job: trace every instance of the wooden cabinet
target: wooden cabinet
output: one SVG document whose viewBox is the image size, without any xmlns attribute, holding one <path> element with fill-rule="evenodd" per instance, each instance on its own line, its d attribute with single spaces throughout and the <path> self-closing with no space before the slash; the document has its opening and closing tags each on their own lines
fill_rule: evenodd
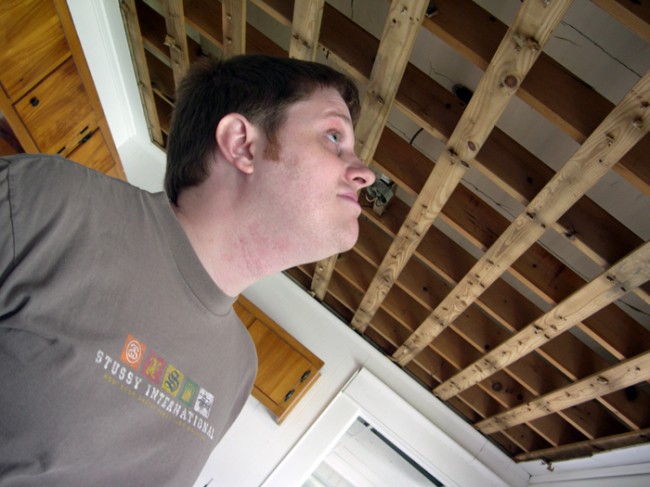
<svg viewBox="0 0 650 487">
<path fill-rule="evenodd" d="M 235 310 L 248 330 L 255 345 L 258 356 L 258 370 L 252 394 L 275 415 L 278 423 L 282 421 L 304 394 L 319 377 L 323 362 L 274 322 L 270 318 L 244 297 L 240 296 L 234 306 Z"/>
<path fill-rule="evenodd" d="M 124 173 L 87 66 L 65 0 L 8 0 L 0 3 L 0 37 L 3 41 L 3 48 L 0 52 L 0 113 L 24 152 L 59 154 L 112 176 L 124 179 Z M 9 145 L 4 145 L 3 153 L 11 153 Z"/>
</svg>

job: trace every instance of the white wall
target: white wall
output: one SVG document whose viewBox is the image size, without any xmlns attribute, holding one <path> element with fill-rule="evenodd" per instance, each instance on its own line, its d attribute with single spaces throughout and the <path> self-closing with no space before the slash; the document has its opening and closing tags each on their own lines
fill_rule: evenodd
<svg viewBox="0 0 650 487">
<path fill-rule="evenodd" d="M 260 486 L 315 421 L 359 367 L 365 367 L 435 425 L 443 435 L 460 445 L 481 467 L 486 466 L 510 485 L 527 485 L 528 473 L 510 460 L 427 391 L 417 384 L 284 276 L 277 274 L 248 289 L 244 294 L 325 362 L 321 377 L 282 424 L 278 426 L 261 404 L 251 397 L 237 421 L 211 456 L 196 485 L 203 485 L 212 479 L 211 485 Z M 164 166 L 164 154 L 149 141 L 117 0 L 67 0 L 110 126 L 129 180 L 134 184 L 152 191 L 160 190 Z M 595 475 L 603 482 L 614 482 L 618 485 L 633 485 L 641 479 L 650 484 L 648 462 L 650 449 L 641 447 L 622 454 L 622 458 L 595 463 L 605 468 Z M 558 464 L 555 476 L 536 463 L 525 465 L 539 485 L 582 485 L 582 478 L 593 478 L 593 464 L 576 461 L 564 468 Z M 448 466 L 452 476 L 454 468 L 466 468 L 463 462 Z M 615 467 L 622 464 L 630 464 L 625 468 Z"/>
</svg>

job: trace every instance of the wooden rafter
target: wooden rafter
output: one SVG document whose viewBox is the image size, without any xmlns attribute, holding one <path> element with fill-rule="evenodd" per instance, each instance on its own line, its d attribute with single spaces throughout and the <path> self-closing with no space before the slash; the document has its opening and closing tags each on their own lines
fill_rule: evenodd
<svg viewBox="0 0 650 487">
<path fill-rule="evenodd" d="M 621 0 L 591 0 L 594 3 L 625 25 L 626 25 L 641 38 L 650 43 L 650 5 L 648 2 Z"/>
<path fill-rule="evenodd" d="M 393 0 L 391 4 L 368 85 L 362 100 L 360 117 L 355 128 L 355 149 L 359 157 L 364 163 L 369 164 L 373 157 L 405 70 L 428 4 L 428 0 Z M 335 263 L 336 255 L 319 263 L 312 284 L 312 293 L 319 299 L 323 300 Z"/>
<path fill-rule="evenodd" d="M 647 243 L 612 267 L 548 312 L 475 362 L 434 389 L 434 393 L 444 401 L 511 364 L 547 343 L 576 324 L 650 279 L 650 243 Z"/>
<path fill-rule="evenodd" d="M 290 57 L 298 59 L 314 61 L 316 57 L 323 12 L 324 0 L 313 0 L 308 2 L 295 2 L 294 5 L 291 37 L 289 53 Z"/>
<path fill-rule="evenodd" d="M 569 7 L 570 2 L 554 2 L 546 6 L 533 0 L 522 5 L 514 22 L 501 44 L 442 154 L 414 204 L 368 290 L 352 321 L 352 326 L 359 331 L 365 330 L 374 314 L 423 237 L 437 216 L 489 135 L 507 104 L 534 63 L 553 30 Z"/>
<path fill-rule="evenodd" d="M 175 85 L 178 86 L 189 65 L 188 45 L 185 26 L 185 19 L 182 0 L 161 0 L 165 14 L 165 20 L 167 32 L 165 43 L 169 49 Z"/>
<path fill-rule="evenodd" d="M 581 144 L 613 107 L 613 103 L 585 84 L 543 52 L 518 92 L 519 97 Z M 423 23 L 424 27 L 442 38 L 473 63 L 482 68 L 487 67 L 491 55 L 506 29 L 504 25 L 471 0 L 440 0 L 437 4 L 438 14 Z M 650 172 L 644 162 L 650 147 L 650 138 L 647 138 L 618 164 L 615 170 L 650 197 Z M 644 6 L 636 6 L 631 2 L 625 2 L 625 6 L 616 0 L 603 0 L 602 6 L 625 13 L 626 19 L 636 19 L 636 24 L 650 31 L 647 2 Z"/>
<path fill-rule="evenodd" d="M 608 450 L 625 447 L 643 442 L 647 442 L 650 435 L 650 427 L 645 429 L 628 432 L 621 434 L 602 437 L 596 439 L 562 445 L 562 446 L 528 452 L 515 456 L 515 460 L 519 462 L 536 459 L 542 459 L 556 461 L 567 459 L 572 459 L 578 457 L 585 457 Z"/>
<path fill-rule="evenodd" d="M 222 0 L 222 20 L 223 42 L 223 54 L 224 58 L 228 58 L 245 53 L 246 49 L 246 0 Z"/>
<path fill-rule="evenodd" d="M 135 0 L 121 0 L 120 5 L 123 20 L 126 26 L 127 36 L 135 70 L 140 95 L 145 111 L 148 129 L 152 140 L 160 146 L 164 146 L 164 143 L 154 99 L 151 80 L 145 57 L 144 43 L 137 14 Z"/>
<path fill-rule="evenodd" d="M 602 268 L 606 268 L 641 243 L 640 239 L 593 202 L 584 197 L 551 227 Z M 513 198 L 525 205 L 553 174 L 552 170 L 496 127 L 472 164 Z M 444 141 L 448 140 L 461 115 L 459 110 L 449 109 L 459 104 L 453 95 L 415 67 L 409 64 L 394 105 L 425 128 L 431 135 Z M 325 10 L 325 29 L 321 37 L 322 49 L 351 75 L 366 83 L 370 72 L 370 65 L 365 73 L 357 69 L 365 61 L 349 48 L 349 44 L 337 42 L 341 38 L 356 38 L 355 45 L 367 45 L 372 52 L 375 39 L 358 30 L 349 20 L 326 5 Z M 440 12 L 432 19 L 448 18 L 450 26 L 456 25 L 455 19 L 464 18 L 459 28 L 451 28 L 451 34 L 464 36 L 475 31 L 476 42 L 465 38 L 448 41 L 453 45 L 466 44 L 475 49 L 482 48 L 493 37 L 492 28 L 499 21 L 487 21 L 488 15 L 483 19 L 488 28 L 479 29 L 475 18 L 481 9 L 473 3 L 465 4 L 464 0 L 459 0 L 458 4 L 466 9 L 466 16 L 461 15 L 462 10 L 447 11 L 456 3 L 438 2 Z M 544 80 L 562 79 L 552 90 L 562 100 L 566 85 L 572 102 L 561 102 L 561 106 L 572 106 L 576 103 L 600 104 L 594 96 L 602 98 L 591 89 L 564 71 L 558 71 L 540 77 Z M 403 161 L 399 169 L 413 172 L 412 157 L 400 157 L 399 153 L 394 157 Z M 319 263 L 330 270 L 319 271 L 330 276 L 336 258 Z M 646 290 L 639 288 L 634 291 L 640 298 L 650 304 L 650 298 Z M 416 196 L 427 175 L 418 174 Z M 539 71 L 538 66 L 546 58 L 543 52 L 541 58 L 533 67 L 532 71 Z M 403 181 L 396 176 L 393 180 L 403 187 Z M 527 77 L 521 89 L 529 83 L 531 77 Z M 424 25 L 431 26 L 431 20 L 426 18 Z M 353 58 L 356 66 L 349 65 Z M 336 25 L 336 31 L 332 31 L 332 25 Z M 276 18 L 281 14 L 275 11 Z"/>
<path fill-rule="evenodd" d="M 511 266 L 544 232 L 551 225 L 590 188 L 628 151 L 650 130 L 648 121 L 650 101 L 650 71 L 640 80 L 555 176 L 501 235 L 483 256 L 392 357 L 403 366 L 437 336 L 488 287 Z"/>
<path fill-rule="evenodd" d="M 650 333 L 640 320 L 649 303 L 650 282 L 629 291 L 636 294 L 606 307 L 575 325 L 572 331 L 547 338 L 531 352 L 500 363 L 497 351 L 529 324 L 537 323 L 549 308 L 559 309 L 582 287 L 594 287 L 584 279 L 598 268 L 607 269 L 644 242 L 619 216 L 584 196 L 548 228 L 581 253 L 576 255 L 589 271 L 578 268 L 535 243 L 507 269 L 508 276 L 499 277 L 403 368 L 437 394 L 457 376 L 485 358 L 499 366 L 490 375 L 472 378 L 474 385 L 444 400 L 474 425 L 604 371 L 611 365 L 649 351 Z M 508 227 L 511 221 L 480 195 L 472 190 L 473 178 L 465 185 L 457 185 L 438 215 L 439 224 L 428 229 L 363 334 L 389 357 L 393 355 L 469 273 L 480 257 Z M 489 435 L 516 460 L 539 458 L 557 460 L 646 441 L 650 418 L 648 386 L 640 385 L 603 393 L 592 399 Z M 615 105 L 542 52 L 515 94 L 580 144 L 589 137 Z M 346 321 L 351 321 L 411 207 L 396 197 L 382 216 L 364 208 L 358 245 L 339 260 L 331 258 L 331 280 L 322 302 Z M 555 171 L 500 129 L 494 128 L 471 164 L 495 189 L 523 207 L 529 204 L 553 177 Z M 438 0 L 438 15 L 424 20 L 425 28 L 482 69 L 487 67 L 508 28 L 471 0 Z M 434 138 L 447 145 L 467 107 L 422 67 L 407 64 L 392 106 Z M 329 61 L 366 87 L 372 79 L 379 42 L 355 20 L 324 2 L 318 47 Z M 157 0 L 136 0 L 146 59 L 135 64 L 149 68 L 157 112 L 165 133 L 173 104 L 174 79 L 163 10 Z M 435 163 L 411 144 L 413 133 L 392 132 L 385 127 L 372 159 L 373 169 L 386 175 L 411 197 L 418 198 Z M 222 4 L 213 0 L 183 0 L 187 28 L 200 35 L 201 48 L 223 50 Z M 649 196 L 650 171 L 644 160 L 649 139 L 646 134 L 612 169 Z M 296 20 L 294 9 L 312 4 L 290 0 L 251 0 L 263 13 L 279 22 L 290 40 L 293 25 L 305 30 L 309 20 Z M 592 0 L 638 35 L 648 26 L 646 7 L 619 0 Z M 286 56 L 280 47 L 247 25 L 247 51 Z M 288 271 L 306 290 L 322 273 L 315 263 Z M 202 51 L 192 37 L 187 37 L 190 59 Z M 639 308 L 628 313 L 627 306 Z"/>
<path fill-rule="evenodd" d="M 548 394 L 528 403 L 477 423 L 475 427 L 485 434 L 490 434 L 549 414 L 584 402 L 609 393 L 650 379 L 650 351 L 644 353 L 615 365 L 601 372 L 588 377 L 571 385 Z"/>
</svg>

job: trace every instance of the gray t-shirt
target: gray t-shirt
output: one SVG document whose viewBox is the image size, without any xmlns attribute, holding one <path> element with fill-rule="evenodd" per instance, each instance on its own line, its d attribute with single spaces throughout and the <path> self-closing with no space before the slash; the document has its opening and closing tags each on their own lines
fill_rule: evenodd
<svg viewBox="0 0 650 487">
<path fill-rule="evenodd" d="M 216 444 L 237 417 L 250 392 L 256 371 L 256 354 L 250 338 L 232 310 L 233 299 L 224 295 L 207 274 L 177 221 L 164 194 L 151 194 L 54 156 L 22 156 L 0 159 L 0 485 L 175 485 L 191 485 Z"/>
</svg>

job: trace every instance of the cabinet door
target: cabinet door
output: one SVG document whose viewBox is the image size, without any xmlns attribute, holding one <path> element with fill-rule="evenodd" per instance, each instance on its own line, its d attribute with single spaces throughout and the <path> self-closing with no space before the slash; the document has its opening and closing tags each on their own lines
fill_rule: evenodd
<svg viewBox="0 0 650 487">
<path fill-rule="evenodd" d="M 72 153 L 68 155 L 69 159 L 101 172 L 109 174 L 116 164 L 108 148 L 100 131 L 92 132 L 88 131 L 87 135 L 84 135 L 82 142 Z"/>
<path fill-rule="evenodd" d="M 0 81 L 10 99 L 18 99 L 70 55 L 68 44 L 52 1 L 34 0 L 1 0 L 0 5 L 0 38 L 2 47 L 0 51 Z"/>
<path fill-rule="evenodd" d="M 66 155 L 72 151 L 89 131 L 93 132 L 97 127 L 97 123 L 91 102 L 85 91 L 81 78 L 78 74 L 73 60 L 69 59 L 20 100 L 15 104 L 15 108 L 41 152 L 50 153 L 59 153 Z"/>
<path fill-rule="evenodd" d="M 257 349 L 259 366 L 255 386 L 274 403 L 282 407 L 298 395 L 304 381 L 312 372 L 312 364 L 290 344 L 274 331 L 259 320 L 255 320 L 248 329 Z"/>
</svg>

